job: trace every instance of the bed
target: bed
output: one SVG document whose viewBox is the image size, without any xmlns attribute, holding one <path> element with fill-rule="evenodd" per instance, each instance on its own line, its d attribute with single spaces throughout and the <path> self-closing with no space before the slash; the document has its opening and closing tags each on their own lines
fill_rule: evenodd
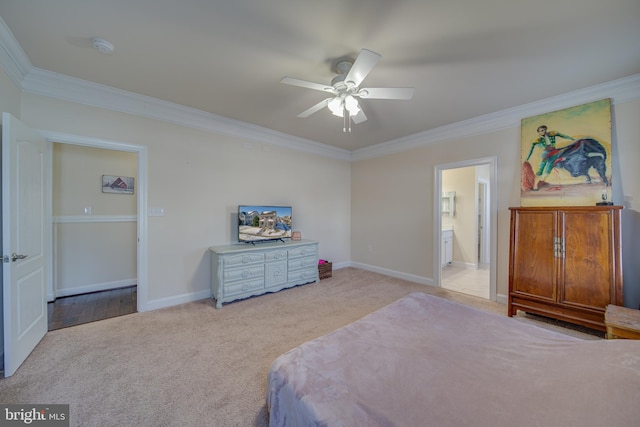
<svg viewBox="0 0 640 427">
<path fill-rule="evenodd" d="M 516 319 L 487 312 L 423 293 L 413 293 L 338 330 L 303 344 L 278 357 L 271 365 L 267 380 L 267 402 L 271 427 L 284 426 L 475 426 L 618 426 L 640 426 L 640 341 L 624 340 L 584 340 L 532 325 Z"/>
</svg>

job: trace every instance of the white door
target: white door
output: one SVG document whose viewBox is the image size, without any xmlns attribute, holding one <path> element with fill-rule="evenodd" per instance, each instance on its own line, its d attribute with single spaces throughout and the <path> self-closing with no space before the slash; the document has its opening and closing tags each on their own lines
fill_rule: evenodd
<svg viewBox="0 0 640 427">
<path fill-rule="evenodd" d="M 46 333 L 48 324 L 46 299 L 47 265 L 46 259 L 47 253 L 48 232 L 45 226 L 45 162 L 46 140 L 8 113 L 2 114 L 2 225 L 3 269 L 4 349 L 5 377 L 12 376 Z"/>
</svg>

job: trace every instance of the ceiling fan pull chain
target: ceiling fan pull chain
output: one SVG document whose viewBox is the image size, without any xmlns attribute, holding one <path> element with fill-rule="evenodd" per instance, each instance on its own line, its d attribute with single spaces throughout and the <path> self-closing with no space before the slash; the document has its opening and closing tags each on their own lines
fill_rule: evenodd
<svg viewBox="0 0 640 427">
<path fill-rule="evenodd" d="M 346 129 L 347 115 L 348 114 L 343 104 L 343 133 L 346 133 Z"/>
</svg>

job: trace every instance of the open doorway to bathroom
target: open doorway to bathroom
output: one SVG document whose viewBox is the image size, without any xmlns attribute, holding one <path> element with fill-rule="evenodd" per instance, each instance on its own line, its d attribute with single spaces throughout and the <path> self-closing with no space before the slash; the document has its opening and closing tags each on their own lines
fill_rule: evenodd
<svg viewBox="0 0 640 427">
<path fill-rule="evenodd" d="M 439 262 L 435 269 L 438 282 L 443 288 L 491 300 L 496 300 L 495 265 L 492 248 L 493 236 L 496 232 L 495 222 L 495 201 L 492 201 L 492 183 L 495 179 L 495 159 L 480 159 L 473 161 L 469 161 L 437 166 L 436 171 L 436 192 L 438 196 L 435 237 L 439 235 L 440 253 Z"/>
</svg>

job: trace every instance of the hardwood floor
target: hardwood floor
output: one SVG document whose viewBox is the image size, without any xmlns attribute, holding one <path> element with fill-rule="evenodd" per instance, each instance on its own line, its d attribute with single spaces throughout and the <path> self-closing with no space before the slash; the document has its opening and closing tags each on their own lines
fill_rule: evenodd
<svg viewBox="0 0 640 427">
<path fill-rule="evenodd" d="M 48 303 L 48 330 L 50 331 L 67 327 L 137 312 L 137 286 L 130 287 L 66 297 L 58 298 L 53 302 Z"/>
</svg>

